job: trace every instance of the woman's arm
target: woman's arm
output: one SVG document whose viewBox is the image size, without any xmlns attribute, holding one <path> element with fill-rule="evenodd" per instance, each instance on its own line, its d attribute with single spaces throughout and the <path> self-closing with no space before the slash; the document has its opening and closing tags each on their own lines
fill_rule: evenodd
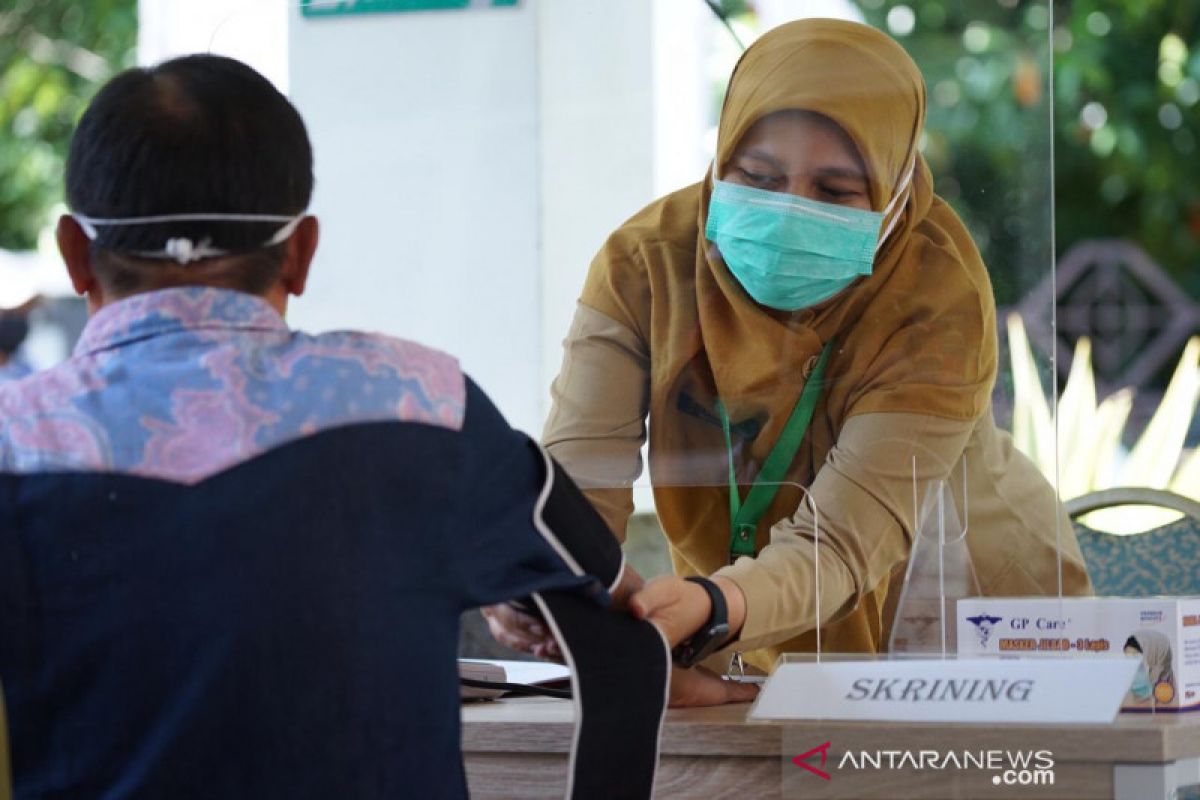
<svg viewBox="0 0 1200 800">
<path fill-rule="evenodd" d="M 632 485 L 642 472 L 641 447 L 645 441 L 649 394 L 649 357 L 647 345 L 635 332 L 587 305 L 579 304 L 564 344 L 564 356 L 560 373 L 551 386 L 552 406 L 541 438 L 547 449 L 581 487 L 619 540 L 624 540 L 628 519 L 633 510 Z"/>
<path fill-rule="evenodd" d="M 849 418 L 810 488 L 820 521 L 820 623 L 827 624 L 850 610 L 906 560 L 910 552 L 913 524 L 914 465 L 919 493 L 932 481 L 946 478 L 962 454 L 975 423 L 907 413 L 872 413 Z M 818 622 L 815 590 L 814 517 L 809 504 L 803 501 L 793 516 L 774 524 L 770 542 L 755 559 L 743 558 L 716 573 L 736 583 L 745 595 L 746 613 L 738 648 L 749 649 L 779 643 L 815 627 Z"/>
<path fill-rule="evenodd" d="M 848 611 L 908 559 L 913 527 L 914 458 L 918 488 L 946 477 L 963 452 L 974 423 L 906 413 L 872 413 L 850 418 L 810 488 L 820 521 L 820 623 L 827 624 Z M 742 605 L 741 629 L 731 644 L 741 651 L 777 644 L 816 627 L 818 614 L 815 589 L 814 516 L 808 503 L 803 501 L 794 515 L 773 525 L 770 543 L 754 558 L 743 558 L 713 574 L 731 607 Z M 630 601 L 637 612 L 666 630 L 672 643 L 691 634 L 707 617 L 708 604 L 678 578 L 657 578 Z"/>
</svg>

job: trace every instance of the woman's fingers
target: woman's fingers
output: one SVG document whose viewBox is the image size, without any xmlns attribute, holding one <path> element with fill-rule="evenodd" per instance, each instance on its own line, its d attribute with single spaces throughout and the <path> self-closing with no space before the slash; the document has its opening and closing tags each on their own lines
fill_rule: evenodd
<svg viewBox="0 0 1200 800">
<path fill-rule="evenodd" d="M 669 705 L 674 708 L 718 705 L 727 703 L 748 702 L 754 699 L 758 693 L 758 687 L 752 684 L 722 679 L 710 671 L 701 667 L 686 669 L 675 666 L 672 670 L 670 689 Z"/>
</svg>

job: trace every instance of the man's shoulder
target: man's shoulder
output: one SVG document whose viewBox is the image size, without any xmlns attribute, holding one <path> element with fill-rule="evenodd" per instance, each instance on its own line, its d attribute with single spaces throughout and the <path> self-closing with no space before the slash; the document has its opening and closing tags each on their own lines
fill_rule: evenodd
<svg viewBox="0 0 1200 800">
<path fill-rule="evenodd" d="M 294 331 L 293 345 L 298 351 L 352 359 L 372 368 L 386 368 L 396 370 L 431 370 L 448 376 L 455 375 L 461 382 L 461 370 L 458 360 L 450 354 L 411 340 L 379 333 L 350 330 L 335 330 L 316 334 Z"/>
<path fill-rule="evenodd" d="M 88 382 L 87 378 L 77 376 L 72 359 L 68 360 L 42 370 L 27 369 L 17 373 L 6 373 L 0 376 L 0 408 L 7 408 L 10 413 L 24 404 L 43 406 L 49 397 L 68 388 L 85 389 Z M 0 412 L 0 419 L 6 416 Z"/>
<path fill-rule="evenodd" d="M 0 365 L 0 384 L 21 379 L 30 375 L 33 371 L 26 363 L 19 359 L 14 358 Z"/>
<path fill-rule="evenodd" d="M 64 469 L 126 473 L 192 483 L 291 442 L 335 428 L 387 422 L 406 423 L 458 431 L 463 427 L 466 407 L 466 379 L 454 357 L 411 341 L 374 334 L 340 331 L 315 335 L 294 332 L 268 336 L 246 335 L 201 342 L 194 350 L 160 347 L 140 351 L 137 347 L 76 356 L 46 371 L 0 385 L 0 469 L 30 472 Z"/>
<path fill-rule="evenodd" d="M 384 379 L 402 384 L 405 401 L 399 411 L 402 419 L 440 423 L 454 427 L 461 425 L 466 396 L 466 380 L 458 360 L 450 354 L 410 340 L 377 333 L 348 330 L 338 330 L 316 334 L 294 332 L 286 360 L 296 365 L 306 359 L 359 368 L 367 379 Z M 435 418 L 425 419 L 431 411 Z"/>
</svg>

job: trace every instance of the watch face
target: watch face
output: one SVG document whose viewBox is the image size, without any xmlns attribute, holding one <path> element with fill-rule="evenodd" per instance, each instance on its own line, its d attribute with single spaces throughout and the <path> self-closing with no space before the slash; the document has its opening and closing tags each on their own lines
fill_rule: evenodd
<svg viewBox="0 0 1200 800">
<path fill-rule="evenodd" d="M 701 660 L 717 650 L 729 636 L 729 625 L 723 622 L 710 625 L 701 635 L 701 639 L 694 643 L 696 651 L 690 660 L 690 664 Z"/>
<path fill-rule="evenodd" d="M 682 666 L 689 667 L 719 649 L 729 639 L 730 627 L 726 618 L 715 621 L 711 621 L 674 649 L 673 656 Z M 715 615 L 725 617 L 724 605 L 713 597 Z M 720 591 L 710 584 L 705 587 L 711 598 L 714 591 Z M 690 579 L 701 583 L 704 579 Z"/>
</svg>

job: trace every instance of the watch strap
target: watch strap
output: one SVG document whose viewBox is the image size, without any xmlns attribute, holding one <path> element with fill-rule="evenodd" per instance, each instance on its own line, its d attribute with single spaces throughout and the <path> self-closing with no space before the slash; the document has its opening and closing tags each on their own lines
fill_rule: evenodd
<svg viewBox="0 0 1200 800">
<path fill-rule="evenodd" d="M 711 607 L 708 619 L 692 636 L 678 645 L 673 652 L 674 660 L 684 667 L 690 667 L 717 650 L 723 644 L 729 633 L 728 612 L 723 592 L 710 578 L 698 576 L 689 576 L 684 579 L 699 585 L 709 596 Z"/>
<path fill-rule="evenodd" d="M 709 618 L 703 627 L 707 628 L 717 624 L 728 624 L 728 612 L 723 592 L 710 578 L 699 576 L 687 576 L 684 580 L 695 583 L 703 588 L 708 595 L 711 602 L 711 609 Z"/>
</svg>

